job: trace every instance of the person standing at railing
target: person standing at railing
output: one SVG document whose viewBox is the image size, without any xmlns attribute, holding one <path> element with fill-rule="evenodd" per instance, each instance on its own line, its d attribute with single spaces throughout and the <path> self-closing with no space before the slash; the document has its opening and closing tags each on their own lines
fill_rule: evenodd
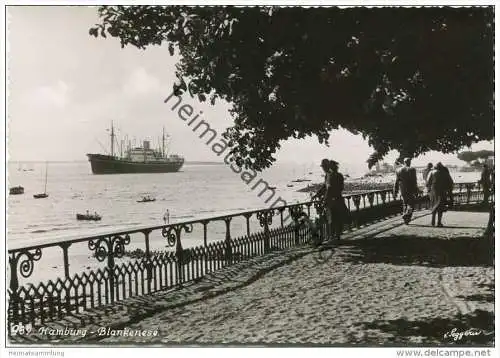
<svg viewBox="0 0 500 358">
<path fill-rule="evenodd" d="M 434 170 L 429 174 L 427 184 L 430 189 L 431 210 L 432 214 L 431 225 L 434 226 L 436 225 L 435 219 L 437 214 L 437 227 L 443 227 L 442 220 L 443 213 L 446 211 L 450 202 L 450 196 L 452 195 L 453 181 L 448 169 L 442 165 L 439 161 L 436 165 Z"/>
<path fill-rule="evenodd" d="M 346 220 L 348 214 L 348 210 L 343 197 L 342 194 L 344 187 L 344 177 L 338 170 L 338 162 L 331 160 L 329 162 L 329 179 L 326 185 L 326 190 L 324 199 L 325 201 L 325 207 L 329 208 L 330 221 L 331 225 L 331 236 L 328 238 L 340 240 L 343 229 L 344 223 Z"/>
<path fill-rule="evenodd" d="M 331 238 L 333 231 L 332 215 L 330 206 L 328 201 L 326 200 L 327 190 L 329 186 L 331 174 L 330 169 L 330 163 L 328 159 L 323 159 L 320 165 L 325 175 L 324 183 L 318 191 L 311 198 L 311 200 L 319 199 L 320 206 L 319 209 L 320 219 L 326 219 L 326 232 L 325 234 L 328 241 Z"/>
<path fill-rule="evenodd" d="M 406 157 L 403 161 L 405 165 L 401 168 L 397 170 L 396 175 L 396 180 L 394 186 L 393 192 L 395 198 L 400 191 L 401 197 L 403 201 L 403 215 L 402 217 L 406 225 L 410 223 L 414 209 L 417 196 L 419 192 L 417 184 L 417 179 L 416 172 L 415 168 L 411 167 L 411 159 Z"/>
<path fill-rule="evenodd" d="M 492 179 L 491 181 L 492 173 L 487 164 L 484 164 L 483 169 L 481 175 L 481 179 L 479 180 L 479 184 L 480 184 L 483 190 L 483 203 L 488 203 L 489 198 L 492 184 Z"/>
</svg>

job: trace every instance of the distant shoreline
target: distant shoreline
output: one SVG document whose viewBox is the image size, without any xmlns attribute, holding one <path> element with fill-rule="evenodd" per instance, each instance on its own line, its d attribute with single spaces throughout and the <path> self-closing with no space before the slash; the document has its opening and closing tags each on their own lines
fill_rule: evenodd
<svg viewBox="0 0 500 358">
<path fill-rule="evenodd" d="M 188 164 L 203 165 L 223 165 L 226 163 L 220 162 L 202 161 L 186 161 L 185 164 L 190 165 Z"/>
<path fill-rule="evenodd" d="M 87 160 L 50 160 L 46 161 L 42 160 L 36 161 L 14 161 L 10 160 L 6 162 L 8 163 L 6 164 L 27 164 L 46 163 L 44 162 L 53 163 L 86 163 L 89 161 Z M 207 161 L 186 161 L 185 164 L 192 164 L 201 165 L 199 164 L 208 165 L 221 165 L 225 164 L 223 162 Z"/>
</svg>

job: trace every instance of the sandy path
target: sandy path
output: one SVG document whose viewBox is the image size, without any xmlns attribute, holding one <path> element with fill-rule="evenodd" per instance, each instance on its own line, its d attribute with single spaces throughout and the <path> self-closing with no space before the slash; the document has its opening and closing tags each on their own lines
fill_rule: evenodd
<svg viewBox="0 0 500 358">
<path fill-rule="evenodd" d="M 448 213 L 445 221 L 450 227 L 443 229 L 426 227 L 429 217 L 418 219 L 409 226 L 402 226 L 380 234 L 373 239 L 346 242 L 335 248 L 333 256 L 324 263 L 318 263 L 313 253 L 272 271 L 250 285 L 211 299 L 158 313 L 129 327 L 131 329 L 159 329 L 158 337 L 135 338 L 107 337 L 99 343 L 116 342 L 159 344 L 172 343 L 240 343 L 255 344 L 259 343 L 354 344 L 447 344 L 443 335 L 453 328 L 487 328 L 493 305 L 488 295 L 493 284 L 493 267 L 485 264 L 484 247 L 478 238 L 487 220 L 487 215 L 468 213 Z M 483 317 L 477 318 L 476 308 L 482 310 Z"/>
</svg>

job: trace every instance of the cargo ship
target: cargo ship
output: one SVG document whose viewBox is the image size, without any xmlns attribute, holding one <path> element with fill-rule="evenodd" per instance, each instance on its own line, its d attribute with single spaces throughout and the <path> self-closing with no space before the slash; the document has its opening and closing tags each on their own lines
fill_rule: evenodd
<svg viewBox="0 0 500 358">
<path fill-rule="evenodd" d="M 115 133 L 113 124 L 111 124 L 111 154 L 86 154 L 89 160 L 91 165 L 92 174 L 116 174 L 139 173 L 165 173 L 176 172 L 180 170 L 184 163 L 184 158 L 175 154 L 169 155 L 165 150 L 165 133 L 163 129 L 161 149 L 155 150 L 150 147 L 150 141 L 144 140 L 141 147 L 132 148 L 129 141 L 128 147 L 124 154 L 121 149 L 119 155 L 115 155 Z"/>
</svg>

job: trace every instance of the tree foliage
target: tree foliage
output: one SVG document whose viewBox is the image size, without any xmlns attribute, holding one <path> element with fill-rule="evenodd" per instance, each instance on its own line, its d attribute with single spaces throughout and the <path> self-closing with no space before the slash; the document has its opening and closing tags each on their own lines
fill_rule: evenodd
<svg viewBox="0 0 500 358">
<path fill-rule="evenodd" d="M 494 151 L 488 150 L 483 150 L 479 151 L 466 151 L 458 153 L 457 158 L 466 162 L 469 164 L 474 161 L 478 161 L 480 159 L 485 160 L 489 157 L 494 155 Z"/>
<path fill-rule="evenodd" d="M 100 23 L 90 29 L 90 35 L 119 37 L 122 46 L 131 45 L 143 49 L 152 45 L 167 45 L 172 56 L 177 51 L 181 57 L 176 72 L 179 82 L 174 86 L 178 92 L 187 91 L 201 101 L 221 99 L 231 102 L 234 125 L 226 131 L 225 135 L 239 164 L 260 170 L 271 165 L 283 139 L 316 136 L 320 143 L 328 143 L 329 131 L 341 127 L 364 136 L 375 151 L 367 161 L 370 167 L 392 149 L 398 150 L 401 156 L 415 156 L 430 150 L 453 152 L 480 140 L 491 140 L 494 134 L 493 125 L 493 8 L 335 8 L 261 7 L 107 6 L 99 8 Z"/>
</svg>

